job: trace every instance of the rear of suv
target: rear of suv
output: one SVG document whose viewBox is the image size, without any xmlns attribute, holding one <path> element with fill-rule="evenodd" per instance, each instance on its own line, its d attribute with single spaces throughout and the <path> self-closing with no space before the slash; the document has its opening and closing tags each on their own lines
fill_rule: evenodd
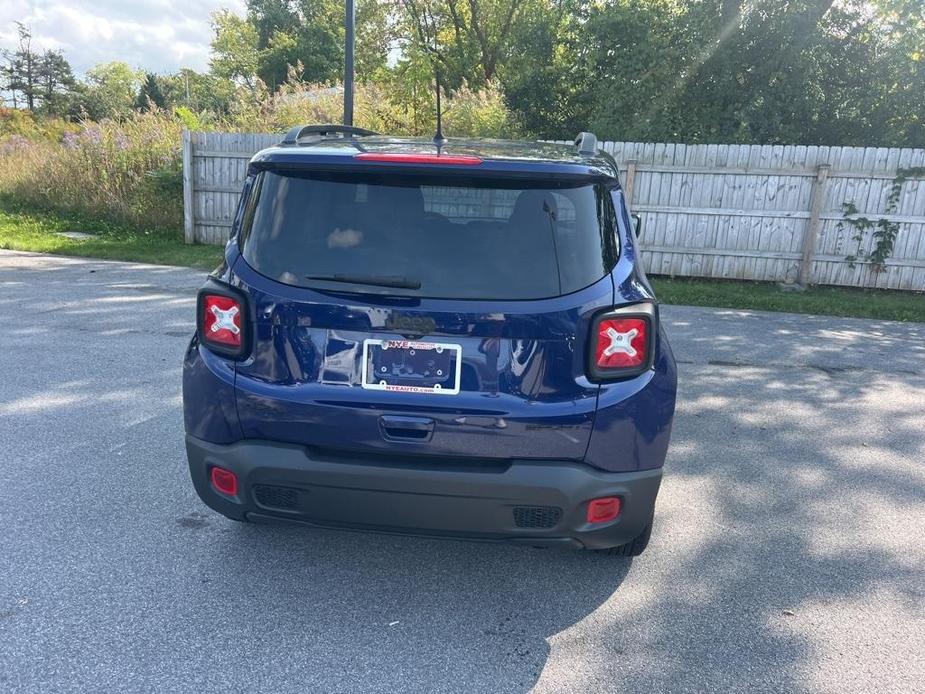
<svg viewBox="0 0 925 694">
<path fill-rule="evenodd" d="M 292 130 L 282 143 L 252 157 L 223 263 L 198 293 L 197 332 L 185 356 L 183 388 L 187 452 L 193 484 L 206 505 L 238 521 L 288 521 L 317 526 L 605 549 L 621 555 L 639 555 L 648 542 L 675 405 L 676 369 L 651 288 L 640 266 L 636 235 L 619 183 L 617 166 L 588 133 L 580 135 L 575 147 L 538 143 L 453 140 L 445 143 L 374 136 L 354 129 L 311 126 Z"/>
</svg>

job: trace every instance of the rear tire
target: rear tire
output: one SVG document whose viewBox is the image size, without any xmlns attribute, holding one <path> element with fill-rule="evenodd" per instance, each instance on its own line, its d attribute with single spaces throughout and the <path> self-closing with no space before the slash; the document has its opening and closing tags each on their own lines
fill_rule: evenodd
<svg viewBox="0 0 925 694">
<path fill-rule="evenodd" d="M 653 523 L 650 519 L 649 523 L 635 539 L 630 542 L 620 546 L 599 550 L 599 552 L 610 556 L 633 557 L 641 555 L 648 545 L 652 531 Z"/>
</svg>

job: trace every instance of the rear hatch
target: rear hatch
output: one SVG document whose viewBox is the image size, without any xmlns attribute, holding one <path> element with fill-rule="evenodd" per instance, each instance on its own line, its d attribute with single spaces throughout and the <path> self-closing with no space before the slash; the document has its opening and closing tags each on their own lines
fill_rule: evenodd
<svg viewBox="0 0 925 694">
<path fill-rule="evenodd" d="M 585 356 L 591 316 L 614 301 L 609 273 L 616 256 L 613 210 L 606 182 L 588 180 L 563 183 L 519 178 L 409 172 L 396 167 L 366 167 L 362 171 L 264 170 L 254 177 L 238 243 L 242 255 L 233 267 L 235 283 L 246 289 L 254 322 L 252 357 L 238 364 L 236 380 L 237 408 L 245 437 L 305 444 L 324 454 L 433 455 L 485 460 L 550 458 L 577 460 L 584 456 L 593 424 L 599 387 L 586 379 Z"/>
</svg>

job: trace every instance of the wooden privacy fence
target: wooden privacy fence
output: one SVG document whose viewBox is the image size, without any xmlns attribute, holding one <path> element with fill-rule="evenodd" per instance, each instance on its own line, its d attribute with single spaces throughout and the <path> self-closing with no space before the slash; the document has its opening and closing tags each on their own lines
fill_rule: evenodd
<svg viewBox="0 0 925 694">
<path fill-rule="evenodd" d="M 643 218 L 643 257 L 648 273 L 660 275 L 736 279 L 925 290 L 925 150 L 816 146 L 703 145 L 605 142 L 601 146 L 617 159 L 631 208 Z M 185 133 L 183 150 L 185 230 L 188 242 L 223 243 L 227 238 L 250 156 L 261 149 L 279 142 L 282 135 L 253 134 Z M 898 228 L 892 252 L 879 272 L 866 257 L 875 249 L 877 223 Z M 858 241 L 858 227 L 849 220 L 868 218 L 874 226 L 865 230 Z M 849 204 L 858 212 L 845 216 L 844 205 Z"/>
</svg>

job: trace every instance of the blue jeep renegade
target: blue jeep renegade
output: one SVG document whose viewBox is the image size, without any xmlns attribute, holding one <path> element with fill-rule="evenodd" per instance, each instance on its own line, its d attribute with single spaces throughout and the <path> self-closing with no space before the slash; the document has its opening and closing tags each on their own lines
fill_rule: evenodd
<svg viewBox="0 0 925 694">
<path fill-rule="evenodd" d="M 222 266 L 213 273 L 198 295 L 198 328 L 185 357 L 183 391 L 187 450 L 193 484 L 206 504 L 233 520 L 291 522 L 314 526 L 581 547 L 637 556 L 647 545 L 675 407 L 676 368 L 653 293 L 639 262 L 636 233 L 621 191 L 616 164 L 586 132 L 572 146 L 500 141 L 397 139 L 337 125 L 294 128 L 281 143 L 252 157 Z"/>
</svg>

